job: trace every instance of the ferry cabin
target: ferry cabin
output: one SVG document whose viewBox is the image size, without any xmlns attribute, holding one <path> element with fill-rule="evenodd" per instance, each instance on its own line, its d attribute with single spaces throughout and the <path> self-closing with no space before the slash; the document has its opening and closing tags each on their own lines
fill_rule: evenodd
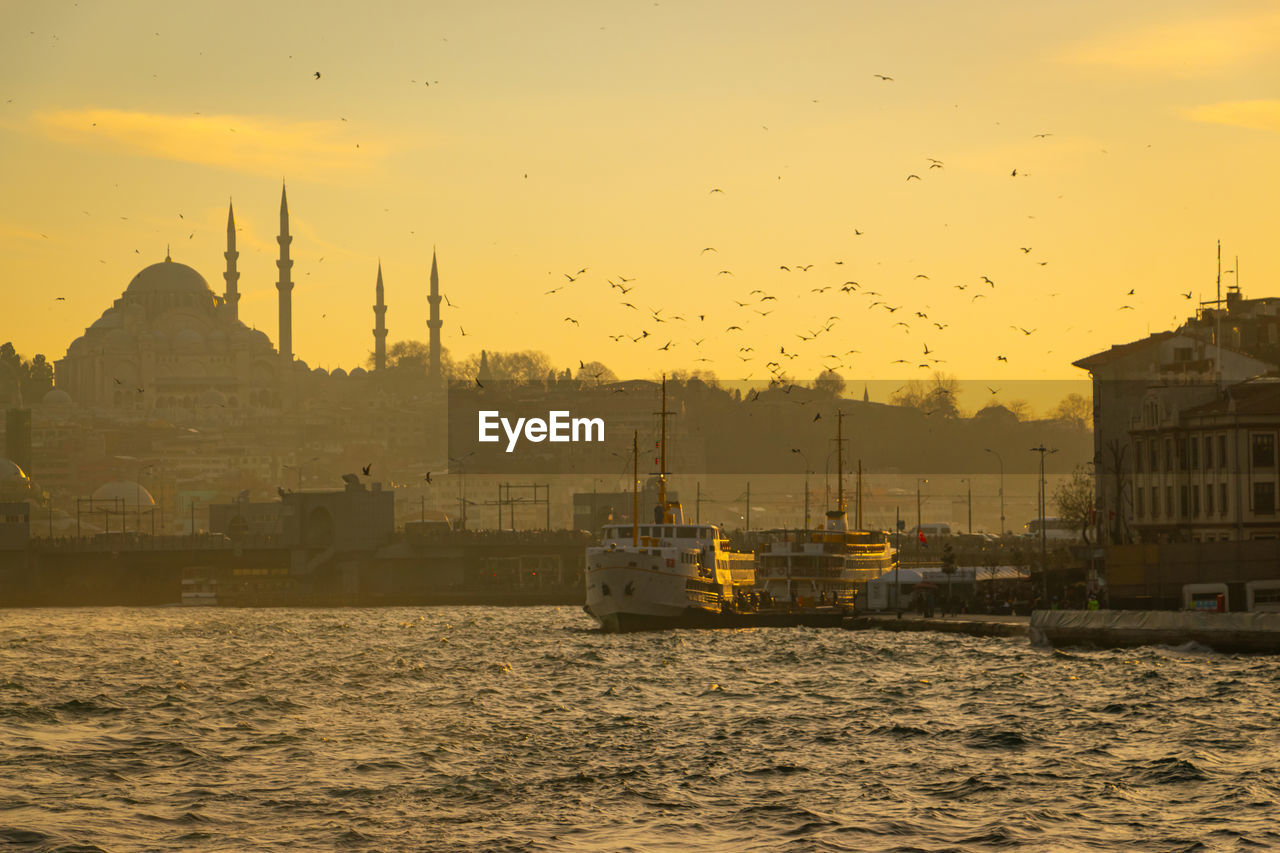
<svg viewBox="0 0 1280 853">
<path fill-rule="evenodd" d="M 713 578 L 733 585 L 750 584 L 753 566 L 752 556 L 728 551 L 728 539 L 722 538 L 719 528 L 713 525 L 663 524 L 639 524 L 638 548 L 672 548 L 697 552 L 696 562 L 701 568 L 714 573 Z M 633 525 L 605 525 L 601 546 L 607 549 L 633 546 Z"/>
<path fill-rule="evenodd" d="M 776 538 L 759 546 L 757 561 L 757 583 L 766 590 L 775 601 L 809 604 L 828 603 L 852 605 L 856 597 L 857 585 L 873 579 L 892 567 L 895 555 L 885 531 L 813 530 L 772 531 Z"/>
</svg>

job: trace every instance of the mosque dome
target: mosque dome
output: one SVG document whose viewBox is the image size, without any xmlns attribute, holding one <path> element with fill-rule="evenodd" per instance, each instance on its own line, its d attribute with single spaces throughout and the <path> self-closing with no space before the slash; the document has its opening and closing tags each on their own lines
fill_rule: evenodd
<svg viewBox="0 0 1280 853">
<path fill-rule="evenodd" d="M 147 267 L 134 276 L 125 291 L 125 296 L 146 296 L 154 294 L 186 294 L 203 296 L 207 294 L 212 296 L 212 292 L 204 278 L 193 268 L 166 258 L 166 260 Z"/>
<path fill-rule="evenodd" d="M 330 372 L 330 376 L 336 378 L 347 378 L 348 375 L 344 368 L 339 367 Z"/>
<path fill-rule="evenodd" d="M 73 401 L 69 394 L 65 391 L 54 387 L 43 396 L 41 403 L 44 405 L 71 405 Z"/>
<path fill-rule="evenodd" d="M 188 327 L 180 330 L 174 335 L 173 344 L 175 349 L 182 351 L 195 353 L 200 352 L 204 349 L 204 339 L 200 332 L 193 328 Z"/>
<path fill-rule="evenodd" d="M 348 375 L 352 378 L 360 378 L 367 377 L 368 373 L 363 367 L 357 367 L 352 369 Z"/>
<path fill-rule="evenodd" d="M 149 491 L 135 482 L 117 480 L 106 483 L 93 492 L 92 497 L 94 501 L 114 501 L 118 500 L 129 509 L 155 507 L 155 501 Z"/>
</svg>

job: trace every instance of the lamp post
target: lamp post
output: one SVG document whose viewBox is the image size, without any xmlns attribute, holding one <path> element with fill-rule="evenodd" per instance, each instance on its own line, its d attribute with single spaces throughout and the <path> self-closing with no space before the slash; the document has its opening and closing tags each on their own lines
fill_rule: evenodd
<svg viewBox="0 0 1280 853">
<path fill-rule="evenodd" d="M 320 457 L 313 457 L 295 466 L 291 465 L 287 465 L 281 466 L 286 470 L 293 470 L 297 472 L 297 491 L 301 493 L 301 487 L 303 479 L 303 470 L 306 465 L 318 461 Z"/>
<path fill-rule="evenodd" d="M 921 543 L 920 539 L 922 534 L 921 499 L 921 484 L 929 482 L 927 478 L 916 478 L 917 486 L 917 526 L 916 549 L 919 553 Z"/>
<path fill-rule="evenodd" d="M 1000 535 L 1002 539 L 1005 534 L 1005 523 L 1004 482 L 1004 475 L 1003 460 L 1000 454 L 996 451 L 990 448 L 986 448 L 985 451 L 993 454 L 999 460 L 1000 482 L 999 490 L 1000 504 Z"/>
<path fill-rule="evenodd" d="M 966 483 L 967 487 L 968 525 L 968 534 L 972 536 L 972 487 L 971 478 L 961 478 L 961 481 Z"/>
<path fill-rule="evenodd" d="M 804 527 L 806 530 L 810 529 L 811 522 L 810 511 L 809 488 L 809 477 L 810 473 L 809 466 L 806 455 L 798 448 L 792 448 L 792 452 L 801 456 L 805 469 L 804 496 Z"/>
<path fill-rule="evenodd" d="M 1040 453 L 1039 508 L 1039 520 L 1041 544 L 1041 566 L 1045 604 L 1048 605 L 1049 599 L 1048 570 L 1047 561 L 1047 530 L 1045 505 L 1046 501 L 1045 486 L 1045 453 L 1057 453 L 1056 449 L 1047 448 L 1042 444 L 1029 450 Z"/>
</svg>

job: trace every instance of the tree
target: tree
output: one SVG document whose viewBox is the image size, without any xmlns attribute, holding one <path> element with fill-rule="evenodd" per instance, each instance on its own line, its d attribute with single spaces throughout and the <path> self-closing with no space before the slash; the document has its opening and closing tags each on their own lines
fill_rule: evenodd
<svg viewBox="0 0 1280 853">
<path fill-rule="evenodd" d="M 818 391 L 833 397 L 839 397 L 845 389 L 846 385 L 845 381 L 839 373 L 831 369 L 827 369 L 820 373 L 814 382 L 814 389 Z"/>
<path fill-rule="evenodd" d="M 618 382 L 618 378 L 615 373 L 599 361 L 581 363 L 576 375 L 576 379 L 585 382 L 593 382 L 598 384 Z"/>
<path fill-rule="evenodd" d="M 1089 537 L 1089 529 L 1094 519 L 1095 501 L 1095 485 L 1092 477 L 1083 466 L 1077 466 L 1070 478 L 1059 483 L 1054 492 L 1053 499 L 1060 517 L 1079 529 L 1086 544 L 1092 544 Z"/>
<path fill-rule="evenodd" d="M 931 381 L 911 380 L 890 398 L 890 402 L 894 405 L 917 409 L 929 414 L 940 414 L 948 419 L 960 416 L 957 402 L 958 382 L 955 377 L 939 371 L 934 373 Z"/>
<path fill-rule="evenodd" d="M 496 380 L 503 380 L 526 385 L 542 385 L 553 368 L 550 358 L 544 353 L 530 350 L 514 352 L 487 352 L 486 357 L 491 376 Z M 455 376 L 468 382 L 475 378 L 479 370 L 480 359 L 479 355 L 474 355 L 458 363 L 455 372 Z"/>
<path fill-rule="evenodd" d="M 1080 394 L 1076 393 L 1069 393 L 1050 413 L 1050 417 L 1080 429 L 1088 428 L 1092 419 L 1092 406 L 1090 401 Z"/>
</svg>

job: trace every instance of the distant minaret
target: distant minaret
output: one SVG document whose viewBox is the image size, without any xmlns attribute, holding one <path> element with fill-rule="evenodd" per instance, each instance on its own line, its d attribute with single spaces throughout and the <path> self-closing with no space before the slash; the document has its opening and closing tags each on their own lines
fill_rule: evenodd
<svg viewBox="0 0 1280 853">
<path fill-rule="evenodd" d="M 280 233 L 277 239 L 280 249 L 280 256 L 277 262 L 279 277 L 276 286 L 279 293 L 279 352 L 286 364 L 290 364 L 293 359 L 291 332 L 291 291 L 293 287 L 291 276 L 292 261 L 289 257 L 289 248 L 292 238 L 289 234 L 287 200 L 285 189 L 282 182 L 282 197 L 280 211 Z"/>
<path fill-rule="evenodd" d="M 227 231 L 227 250 L 224 254 L 226 261 L 226 270 L 223 275 L 226 284 L 225 303 L 231 319 L 233 323 L 238 320 L 238 302 L 239 298 L 238 287 L 239 274 L 237 268 L 238 252 L 236 248 L 236 236 L 233 207 L 229 201 L 229 209 Z"/>
<path fill-rule="evenodd" d="M 430 318 L 428 322 L 429 332 L 429 357 L 428 378 L 437 382 L 441 377 L 441 350 L 440 329 L 442 325 L 439 306 L 441 299 L 439 291 L 439 282 L 436 255 L 434 248 L 430 278 L 430 292 L 428 300 L 430 305 Z"/>
<path fill-rule="evenodd" d="M 376 285 L 376 303 L 373 308 L 376 320 L 376 326 L 373 332 L 375 339 L 375 368 L 377 372 L 382 372 L 386 366 L 386 347 L 385 340 L 388 332 L 385 326 L 385 315 L 387 308 L 384 302 L 384 290 L 381 267 L 379 260 Z"/>
</svg>

